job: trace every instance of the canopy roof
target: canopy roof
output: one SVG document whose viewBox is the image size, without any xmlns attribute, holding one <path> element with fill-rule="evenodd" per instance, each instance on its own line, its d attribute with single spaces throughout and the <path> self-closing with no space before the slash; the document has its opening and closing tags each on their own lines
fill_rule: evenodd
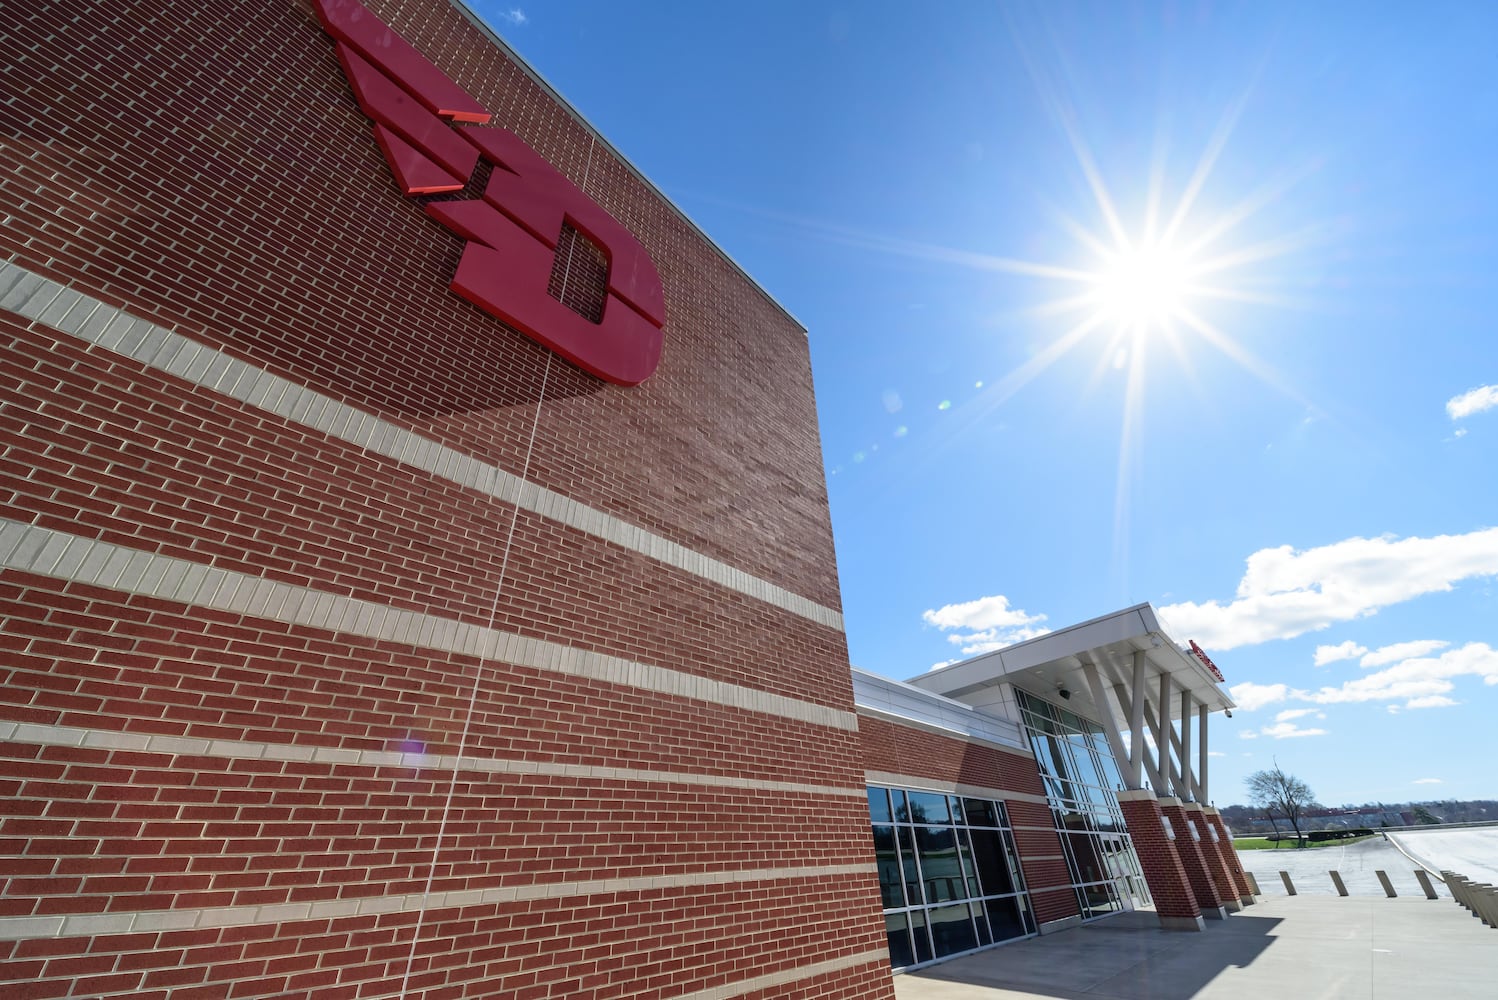
<svg viewBox="0 0 1498 1000">
<path fill-rule="evenodd" d="M 1169 718 L 1180 718 L 1179 692 L 1190 691 L 1195 707 L 1205 704 L 1211 713 L 1236 707 L 1206 656 L 1185 648 L 1165 631 L 1153 606 L 1143 603 L 932 671 L 908 680 L 908 684 L 952 698 L 979 705 L 997 701 L 995 689 L 1006 683 L 1101 722 L 1107 712 L 1120 730 L 1128 729 L 1129 721 L 1113 698 L 1103 707 L 1096 705 L 1083 672 L 1084 661 L 1096 664 L 1105 684 L 1131 687 L 1136 652 L 1144 654 L 1147 679 L 1157 685 L 1161 673 L 1171 675 L 1172 704 L 1166 707 Z"/>
</svg>

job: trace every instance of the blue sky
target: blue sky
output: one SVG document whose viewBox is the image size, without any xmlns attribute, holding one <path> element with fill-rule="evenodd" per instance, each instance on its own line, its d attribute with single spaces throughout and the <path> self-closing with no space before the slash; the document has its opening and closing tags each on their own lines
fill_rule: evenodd
<svg viewBox="0 0 1498 1000">
<path fill-rule="evenodd" d="M 809 329 L 852 662 L 895 677 L 1145 600 L 1155 604 L 1180 640 L 1195 638 L 1212 653 L 1243 709 L 1214 727 L 1213 798 L 1239 802 L 1243 775 L 1277 758 L 1329 803 L 1498 796 L 1486 734 L 1498 715 L 1498 182 L 1498 75 L 1491 52 L 1498 7 L 1484 4 L 1215 4 L 601 3 L 580 1 L 482 7 L 499 32 Z"/>
</svg>

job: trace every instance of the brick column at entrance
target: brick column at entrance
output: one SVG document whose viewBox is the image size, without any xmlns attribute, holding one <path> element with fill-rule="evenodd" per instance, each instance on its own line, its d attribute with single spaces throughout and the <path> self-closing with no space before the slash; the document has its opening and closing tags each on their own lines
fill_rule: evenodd
<svg viewBox="0 0 1498 1000">
<path fill-rule="evenodd" d="M 1200 835 L 1199 847 L 1217 896 L 1229 912 L 1237 912 L 1243 908 L 1234 878 L 1224 856 L 1221 835 L 1210 824 L 1200 803 L 1193 802 L 1183 805 L 1189 821 L 1193 822 Z"/>
<path fill-rule="evenodd" d="M 1193 837 L 1187 814 L 1179 799 L 1171 797 L 1162 797 L 1158 800 L 1161 814 L 1172 821 L 1176 834 L 1174 845 L 1202 916 L 1211 919 L 1226 919 L 1227 912 L 1209 873 L 1202 851 L 1202 845 Z"/>
<path fill-rule="evenodd" d="M 1255 901 L 1250 884 L 1231 836 L 1219 811 L 1214 807 L 1209 806 L 1204 809 L 1205 816 L 1218 832 L 1220 839 L 1219 846 L 1224 859 L 1231 874 L 1241 903 L 1245 906 L 1254 905 Z"/>
<path fill-rule="evenodd" d="M 1162 926 L 1169 930 L 1204 930 L 1204 922 L 1195 896 L 1173 841 L 1166 834 L 1159 802 L 1151 791 L 1145 790 L 1119 791 L 1117 798 Z"/>
</svg>

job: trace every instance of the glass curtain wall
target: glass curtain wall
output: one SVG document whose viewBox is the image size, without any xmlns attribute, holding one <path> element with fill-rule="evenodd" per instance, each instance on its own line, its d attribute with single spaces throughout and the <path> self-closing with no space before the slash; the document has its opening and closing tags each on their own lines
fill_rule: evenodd
<svg viewBox="0 0 1498 1000">
<path fill-rule="evenodd" d="M 1084 919 L 1149 902 L 1149 895 L 1114 792 L 1123 782 L 1101 726 L 1062 708 L 1016 689 L 1024 720 L 1045 786 L 1058 836 L 1062 842 Z"/>
<path fill-rule="evenodd" d="M 932 792 L 873 786 L 867 790 L 892 967 L 898 969 L 912 967 L 1036 932 L 1008 818 L 1002 802 Z"/>
</svg>

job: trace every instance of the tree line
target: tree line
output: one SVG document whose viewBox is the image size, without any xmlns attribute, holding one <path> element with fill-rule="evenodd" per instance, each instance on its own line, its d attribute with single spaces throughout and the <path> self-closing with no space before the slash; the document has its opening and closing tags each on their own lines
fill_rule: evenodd
<svg viewBox="0 0 1498 1000">
<path fill-rule="evenodd" d="M 1426 824 L 1498 821 L 1498 800 L 1445 800 L 1392 803 L 1377 802 L 1329 807 L 1322 805 L 1304 780 L 1283 770 L 1276 761 L 1274 767 L 1254 772 L 1244 780 L 1250 804 L 1223 806 L 1221 812 L 1225 822 L 1238 834 L 1293 832 L 1297 840 L 1310 831 L 1405 826 Z"/>
</svg>

